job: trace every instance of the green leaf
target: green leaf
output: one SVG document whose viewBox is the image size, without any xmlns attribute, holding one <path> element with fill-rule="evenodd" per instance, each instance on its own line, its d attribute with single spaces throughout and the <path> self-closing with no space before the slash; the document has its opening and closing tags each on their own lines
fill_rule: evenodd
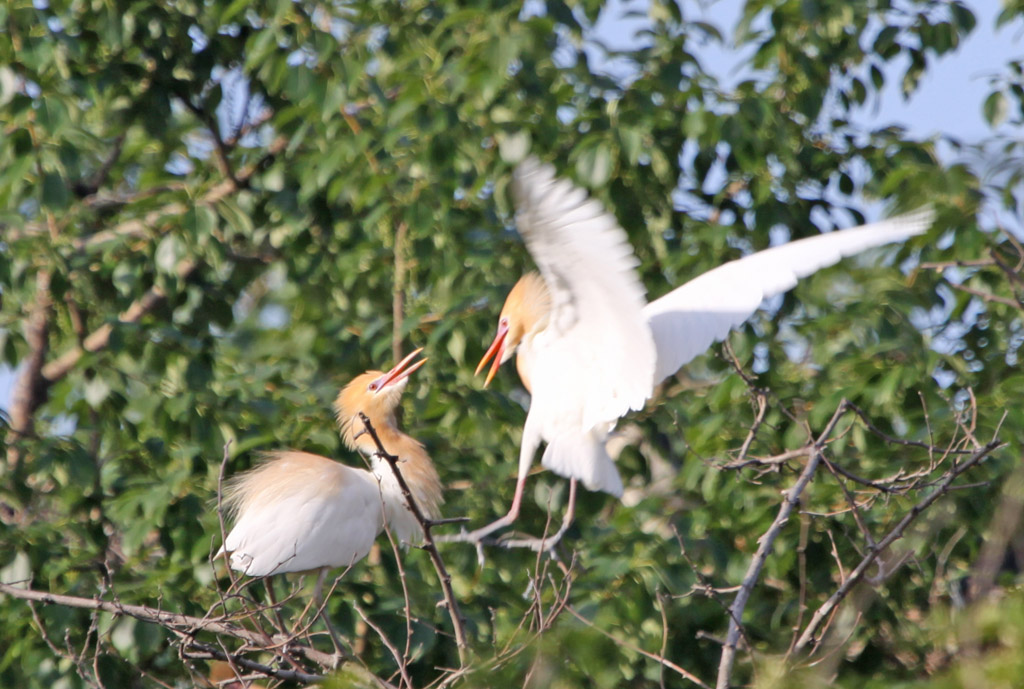
<svg viewBox="0 0 1024 689">
<path fill-rule="evenodd" d="M 86 382 L 83 388 L 84 396 L 88 404 L 94 409 L 99 408 L 108 397 L 110 393 L 111 389 L 107 382 L 100 376 L 96 376 Z"/>
<path fill-rule="evenodd" d="M 990 127 L 996 128 L 1005 121 L 1008 113 L 1008 102 L 1003 92 L 999 91 L 993 91 L 985 100 L 982 108 L 984 116 Z"/>
<path fill-rule="evenodd" d="M 529 132 L 525 130 L 521 130 L 511 133 L 499 133 L 497 137 L 501 158 L 508 163 L 513 164 L 521 161 L 529 154 L 531 146 L 531 136 Z"/>
<path fill-rule="evenodd" d="M 465 360 L 465 356 L 466 340 L 464 335 L 461 330 L 456 330 L 452 332 L 447 341 L 446 348 L 455 363 L 462 365 Z"/>
<path fill-rule="evenodd" d="M 28 582 L 31 578 L 32 572 L 30 559 L 27 553 L 19 550 L 14 554 L 13 559 L 9 560 L 0 570 L 0 581 L 7 583 L 12 583 Z"/>
<path fill-rule="evenodd" d="M 592 187 L 600 187 L 605 185 L 611 177 L 612 171 L 612 154 L 609 145 L 603 141 L 587 147 L 579 154 L 576 163 L 577 173 L 585 184 Z"/>
<path fill-rule="evenodd" d="M 137 266 L 127 261 L 123 261 L 118 263 L 113 272 L 112 277 L 112 283 L 119 293 L 123 296 L 129 296 L 137 293 L 139 282 L 140 272 Z"/>
<path fill-rule="evenodd" d="M 42 188 L 42 205 L 52 210 L 60 210 L 67 206 L 69 199 L 69 194 L 67 186 L 65 182 L 59 174 L 55 173 L 45 173 L 43 177 Z"/>
<path fill-rule="evenodd" d="M 482 525 L 509 509 L 530 397 L 511 360 L 486 390 L 474 373 L 509 290 L 535 262 L 517 232 L 508 192 L 511 167 L 531 151 L 601 200 L 629 237 L 637 283 L 652 300 L 723 263 L 777 243 L 929 202 L 940 213 L 932 239 L 843 259 L 762 305 L 753 318 L 667 380 L 617 424 L 609 445 L 626 487 L 623 499 L 580 489 L 572 525 L 551 553 L 485 544 L 483 568 L 474 547 L 451 543 L 442 552 L 466 624 L 471 653 L 460 655 L 429 557 L 378 537 L 379 561 L 361 560 L 342 576 L 324 611 L 344 631 L 360 623 L 351 600 L 378 626 L 359 662 L 335 669 L 301 658 L 328 685 L 400 683 L 381 636 L 408 648 L 416 686 L 658 687 L 678 684 L 669 661 L 710 682 L 730 623 L 731 595 L 693 595 L 739 583 L 787 496 L 799 501 L 750 590 L 731 686 L 951 688 L 1020 684 L 1024 578 L 1012 567 L 992 572 L 993 594 L 951 599 L 983 561 L 1002 562 L 1017 540 L 998 516 L 1024 496 L 1020 286 L 1012 273 L 1021 256 L 1008 236 L 1020 214 L 1023 143 L 1005 132 L 1024 99 L 1021 60 L 990 69 L 990 87 L 977 100 L 1004 136 L 968 144 L 940 131 L 953 156 L 936 156 L 936 142 L 898 127 L 855 128 L 857 101 L 880 107 L 937 73 L 936 50 L 952 61 L 976 19 L 966 0 L 865 3 L 811 0 L 742 3 L 737 29 L 687 3 L 632 3 L 639 39 L 616 43 L 612 76 L 594 62 L 592 22 L 613 9 L 599 1 L 522 3 L 390 3 L 269 1 L 0 2 L 0 342 L 9 385 L 39 347 L 35 316 L 47 302 L 45 372 L 71 368 L 36 390 L 35 433 L 14 434 L 9 417 L 0 419 L 7 454 L 21 454 L 15 478 L 0 484 L 0 579 L 31 577 L 37 590 L 224 619 L 278 637 L 277 614 L 263 614 L 263 589 L 243 574 L 232 592 L 222 564 L 207 562 L 222 540 L 215 494 L 274 449 L 306 450 L 361 470 L 364 459 L 345 448 L 331 406 L 340 389 L 362 371 L 389 368 L 396 320 L 404 350 L 426 344 L 432 361 L 407 381 L 398 424 L 427 450 L 446 489 L 442 514 Z M 184 662 L 160 625 L 66 606 L 0 597 L 0 687 L 202 685 L 211 663 Z M 928 495 L 938 496 L 893 546 L 881 587 L 842 606 L 817 634 L 837 661 L 797 668 L 786 658 L 792 636 L 871 548 Z M 534 459 L 516 529 L 526 538 L 557 530 L 570 485 Z M 327 650 L 309 601 L 312 581 L 273 576 L 284 623 Z M 1007 445 L 943 490 L 943 473 L 966 462 L 963 423 L 981 445 L 997 434 Z M 710 69 L 704 50 L 727 34 L 738 58 L 735 74 Z M 198 640 L 261 663 L 273 658 L 206 627 Z M 636 344 L 598 327 L 581 357 Z M 790 495 L 820 438 L 827 460 L 797 496 Z M 538 397 L 553 380 L 525 347 L 524 369 Z M 601 402 L 604 360 L 589 361 L 587 403 Z M 693 313 L 723 307 L 713 289 L 696 294 Z M 224 169 L 209 126 L 224 136 L 235 180 Z M 400 222 L 409 230 L 398 267 L 393 242 Z M 1012 28 L 1022 16 L 1015 0 L 998 17 Z M 829 423 L 844 398 L 859 408 Z M 214 123 L 192 112 L 219 102 Z M 629 648 L 657 650 L 661 664 Z M 183 259 L 200 267 L 178 278 Z"/>
<path fill-rule="evenodd" d="M 115 622 L 110 637 L 111 643 L 122 655 L 131 659 L 137 659 L 137 654 L 135 647 L 135 631 L 138 621 L 130 617 L 123 617 Z"/>
<path fill-rule="evenodd" d="M 621 126 L 617 129 L 617 133 L 622 150 L 629 164 L 635 166 L 638 162 L 642 152 L 643 140 L 643 134 L 639 129 L 626 126 Z"/>
<path fill-rule="evenodd" d="M 186 249 L 184 243 L 175 235 L 171 234 L 163 238 L 157 246 L 155 254 L 155 262 L 158 269 L 163 273 L 169 275 L 176 275 L 179 263 L 186 255 Z"/>
</svg>

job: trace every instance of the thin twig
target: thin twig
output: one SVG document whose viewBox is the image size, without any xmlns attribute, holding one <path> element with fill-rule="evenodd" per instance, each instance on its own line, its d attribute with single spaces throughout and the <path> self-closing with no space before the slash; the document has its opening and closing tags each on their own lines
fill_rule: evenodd
<svg viewBox="0 0 1024 689">
<path fill-rule="evenodd" d="M 424 535 L 424 544 L 423 549 L 427 551 L 437 572 L 453 626 L 461 664 L 465 666 L 468 660 L 468 648 L 463 618 L 451 585 L 451 577 L 446 568 L 438 550 L 431 532 L 434 522 L 425 516 L 420 508 L 399 468 L 399 458 L 387 452 L 370 420 L 364 413 L 360 412 L 359 416 L 367 432 L 376 445 L 378 456 L 388 463 L 405 499 L 410 511 L 420 525 Z"/>
<path fill-rule="evenodd" d="M 667 652 L 669 629 L 667 615 L 665 606 L 666 598 L 665 594 L 660 590 L 656 592 L 662 624 L 662 641 L 659 655 L 664 658 Z M 665 668 L 664 664 L 659 664 L 659 685 L 660 689 L 665 689 Z"/>
<path fill-rule="evenodd" d="M 102 611 L 117 616 L 129 616 L 142 621 L 158 624 L 171 631 L 193 635 L 200 631 L 236 637 L 259 649 L 266 648 L 266 636 L 220 619 L 206 619 L 140 605 L 125 604 L 117 601 L 94 599 L 23 588 L 7 583 L 0 583 L 0 592 L 18 599 L 68 607 Z M 289 649 L 324 667 L 331 667 L 333 663 L 332 656 L 310 647 L 290 644 Z"/>
<path fill-rule="evenodd" d="M 849 505 L 855 521 L 869 547 L 874 547 L 875 543 L 870 531 L 865 522 L 855 498 L 840 476 L 834 464 L 826 458 L 822 458 L 826 467 L 835 478 Z"/>
<path fill-rule="evenodd" d="M 230 158 L 230 147 L 221 136 L 219 125 L 213 116 L 204 109 L 196 105 L 186 96 L 182 96 L 181 100 L 185 105 L 205 126 L 209 132 L 214 143 L 218 164 L 222 173 L 230 179 L 240 189 L 244 185 L 235 174 Z"/>
<path fill-rule="evenodd" d="M 351 604 L 363 621 L 375 632 L 392 655 L 398 667 L 405 687 L 411 689 L 413 686 L 411 678 L 408 673 L 406 662 L 404 657 L 387 637 L 379 626 L 372 622 L 369 617 L 355 601 Z"/>
<path fill-rule="evenodd" d="M 794 459 L 807 456 L 812 453 L 813 448 L 812 444 L 767 457 L 758 457 L 742 456 L 736 459 L 723 464 L 718 465 L 718 468 L 724 470 L 735 470 L 745 468 L 749 466 L 770 466 L 784 464 Z"/>
<path fill-rule="evenodd" d="M 764 393 L 751 388 L 754 393 L 758 410 L 754 422 L 751 426 L 742 446 L 736 461 L 740 460 L 745 457 L 760 427 L 764 420 L 767 409 L 767 398 Z"/>
<path fill-rule="evenodd" d="M 710 689 L 710 687 L 696 676 L 668 659 L 645 650 L 627 641 L 620 639 L 609 632 L 599 627 L 581 614 L 571 606 L 566 606 L 566 610 L 584 624 L 600 633 L 622 647 L 642 655 L 659 663 L 664 667 L 674 671 L 682 677 L 703 689 Z"/>
<path fill-rule="evenodd" d="M 979 298 L 986 302 L 994 302 L 1009 306 L 1017 309 L 1024 310 L 1024 305 L 1017 300 L 990 293 L 983 290 L 970 287 L 966 285 L 949 282 L 948 284 L 953 288 Z"/>
<path fill-rule="evenodd" d="M 295 669 L 279 669 L 251 660 L 240 654 L 233 655 L 225 653 L 216 647 L 185 636 L 183 640 L 185 646 L 183 654 L 185 658 L 197 660 L 222 660 L 262 674 L 268 677 L 284 680 L 295 681 L 307 684 L 322 682 L 327 678 L 323 675 L 309 673 Z"/>
<path fill-rule="evenodd" d="M 80 182 L 74 191 L 83 198 L 93 196 L 102 186 L 106 184 L 112 169 L 120 157 L 123 150 L 123 146 L 127 133 L 122 131 L 114 140 L 112 149 L 89 181 L 84 183 Z"/>
<path fill-rule="evenodd" d="M 403 674 L 410 657 L 413 632 L 413 621 L 412 608 L 406 572 L 402 560 L 399 543 L 394 536 L 386 519 L 383 523 L 385 533 L 394 554 L 403 596 L 404 614 L 406 625 L 406 638 L 403 652 L 401 656 L 395 656 L 399 663 Z M 378 481 L 379 490 L 381 490 L 381 499 L 383 502 L 383 494 Z M 407 686 L 411 689 L 412 685 L 407 682 Z M 368 621 L 363 621 L 369 627 Z M 381 634 L 383 641 L 387 642 Z"/>
<path fill-rule="evenodd" d="M 1003 445 L 998 439 L 994 439 L 973 454 L 969 459 L 952 467 L 943 481 L 927 496 L 912 507 L 889 533 L 869 550 L 862 560 L 842 584 L 822 606 L 816 610 L 810 621 L 796 643 L 795 650 L 802 650 L 814 637 L 815 632 L 825 617 L 829 615 L 864 576 L 868 568 L 881 553 L 904 534 L 906 528 L 932 504 L 949 491 L 954 480 L 980 462 L 989 454 Z"/>
<path fill-rule="evenodd" d="M 725 593 L 734 593 L 739 591 L 739 586 L 726 589 L 715 588 L 707 577 L 703 574 L 689 555 L 685 548 L 685 544 L 681 535 L 674 524 L 671 527 L 676 539 L 680 553 L 690 567 L 699 583 L 693 585 L 691 592 L 684 595 L 689 596 L 692 592 L 700 591 L 707 597 L 715 601 L 728 615 L 732 614 L 730 607 L 719 595 Z M 750 645 L 741 624 L 740 631 L 749 647 Z"/>
<path fill-rule="evenodd" d="M 990 253 L 994 262 L 1004 273 L 1011 282 L 1015 283 L 1024 289 L 1024 278 L 1019 271 L 1021 270 L 1020 263 L 1016 269 L 1012 267 L 1002 260 L 998 252 L 993 248 Z M 1024 264 L 1024 256 L 1021 255 L 1020 262 Z"/>
<path fill-rule="evenodd" d="M 993 265 L 993 259 L 973 259 L 971 260 L 956 260 L 929 262 L 923 262 L 918 267 L 919 270 L 934 270 L 939 271 L 954 267 L 959 267 L 963 268 L 970 267 L 987 267 Z"/>
</svg>

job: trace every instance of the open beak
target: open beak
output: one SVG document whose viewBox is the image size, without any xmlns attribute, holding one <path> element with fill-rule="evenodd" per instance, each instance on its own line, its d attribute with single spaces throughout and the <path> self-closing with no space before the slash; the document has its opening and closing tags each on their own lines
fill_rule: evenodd
<svg viewBox="0 0 1024 689">
<path fill-rule="evenodd" d="M 429 360 L 425 357 L 411 365 L 412 360 L 422 352 L 424 348 L 418 348 L 405 357 L 390 370 L 381 377 L 380 384 L 378 389 L 382 389 L 387 386 L 401 381 L 405 379 Z"/>
<path fill-rule="evenodd" d="M 497 333 L 493 341 L 476 368 L 475 375 L 478 375 L 492 357 L 495 358 L 484 383 L 484 388 L 490 383 L 503 361 L 508 330 L 508 324 L 499 324 Z"/>
</svg>

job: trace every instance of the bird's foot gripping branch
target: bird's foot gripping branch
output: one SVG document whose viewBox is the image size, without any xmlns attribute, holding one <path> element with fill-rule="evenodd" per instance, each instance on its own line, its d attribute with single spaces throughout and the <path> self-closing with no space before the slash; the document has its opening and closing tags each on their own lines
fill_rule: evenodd
<svg viewBox="0 0 1024 689">
<path fill-rule="evenodd" d="M 544 531 L 541 536 L 531 536 L 515 533 L 506 534 L 501 536 L 492 536 L 495 532 L 514 523 L 516 515 L 512 514 L 473 531 L 462 530 L 458 533 L 439 536 L 435 540 L 440 543 L 470 543 L 476 547 L 478 563 L 482 568 L 486 561 L 484 550 L 485 545 L 505 549 L 524 549 L 539 553 L 545 553 L 557 558 L 558 554 L 556 548 L 560 543 L 573 522 L 574 517 L 578 483 L 575 479 L 570 479 L 568 502 L 560 524 L 556 531 L 551 532 L 554 522 L 553 515 L 549 509 Z M 517 514 L 520 496 L 517 496 L 514 506 Z"/>
</svg>

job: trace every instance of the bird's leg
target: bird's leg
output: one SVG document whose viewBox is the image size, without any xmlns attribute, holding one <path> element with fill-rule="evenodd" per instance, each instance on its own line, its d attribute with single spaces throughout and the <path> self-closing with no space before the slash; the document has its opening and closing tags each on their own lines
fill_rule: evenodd
<svg viewBox="0 0 1024 689">
<path fill-rule="evenodd" d="M 266 590 L 269 603 L 267 607 L 271 610 L 278 625 L 276 632 L 271 636 L 267 636 L 258 620 L 256 622 L 257 626 L 261 631 L 266 639 L 266 650 L 274 653 L 295 669 L 301 671 L 305 671 L 304 667 L 297 661 L 289 650 L 288 645 L 291 639 L 291 635 L 281 616 L 280 607 L 273 589 L 273 575 L 263 577 L 264 585 Z"/>
<path fill-rule="evenodd" d="M 288 634 L 288 628 L 284 621 L 280 611 L 280 607 L 273 589 L 273 576 L 266 576 L 264 579 L 264 585 L 266 590 L 269 603 L 269 607 L 277 624 L 278 631 L 283 634 Z"/>
<path fill-rule="evenodd" d="M 505 548 L 528 548 L 536 552 L 551 551 L 560 541 L 571 525 L 574 519 L 577 485 L 577 479 L 573 478 L 570 482 L 570 488 L 567 506 L 561 525 L 557 532 L 550 536 L 546 535 L 540 538 L 508 539 L 502 540 L 497 544 Z"/>
<path fill-rule="evenodd" d="M 328 617 L 326 609 L 326 605 L 323 599 L 323 588 L 325 579 L 329 569 L 325 567 L 319 571 L 314 589 L 313 596 L 314 602 L 319 614 L 325 625 L 331 638 L 337 658 L 340 659 L 348 657 L 342 646 L 339 635 L 332 625 Z"/>
<path fill-rule="evenodd" d="M 503 517 L 485 526 L 475 530 L 466 535 L 466 540 L 473 542 L 478 542 L 488 535 L 497 530 L 508 526 L 515 522 L 518 517 L 525 485 L 526 475 L 518 477 L 513 501 L 508 513 Z"/>
<path fill-rule="evenodd" d="M 321 568 L 318 574 L 313 593 L 313 597 L 318 609 L 323 600 L 323 587 L 327 572 L 327 568 Z"/>
<path fill-rule="evenodd" d="M 561 538 L 571 525 L 574 519 L 575 506 L 577 490 L 577 478 L 570 478 L 570 489 L 568 502 L 561 526 L 557 533 L 550 539 L 544 539 L 550 541 L 552 545 L 561 539 Z"/>
</svg>

